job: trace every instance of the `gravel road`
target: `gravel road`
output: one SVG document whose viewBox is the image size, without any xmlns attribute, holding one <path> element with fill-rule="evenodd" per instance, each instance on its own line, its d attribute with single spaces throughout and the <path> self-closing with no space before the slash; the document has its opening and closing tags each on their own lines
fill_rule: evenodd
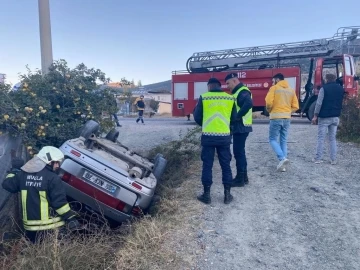
<svg viewBox="0 0 360 270">
<path fill-rule="evenodd" d="M 315 164 L 311 162 L 315 148 L 317 127 L 309 125 L 292 125 L 288 142 L 290 164 L 286 173 L 275 172 L 277 160 L 268 143 L 268 125 L 254 125 L 254 131 L 248 138 L 247 149 L 250 184 L 244 188 L 233 188 L 234 202 L 229 205 L 223 205 L 223 187 L 221 183 L 221 172 L 217 160 L 214 166 L 214 184 L 212 188 L 212 205 L 204 206 L 199 218 L 203 220 L 203 225 L 195 229 L 193 242 L 197 244 L 198 263 L 193 269 L 320 269 L 360 269 L 360 148 L 352 144 L 339 143 L 338 150 L 339 165 L 330 165 L 328 160 L 322 164 Z M 126 119 L 120 129 L 120 142 L 133 149 L 144 153 L 157 145 L 179 138 L 179 134 L 185 135 L 186 131 L 195 126 L 173 121 L 147 121 L 145 126 Z M 201 193 L 201 185 L 199 179 L 199 189 L 194 192 L 194 203 L 200 203 L 195 200 L 196 193 Z M 232 160 L 232 167 L 235 173 L 235 160 Z M 326 150 L 325 157 L 329 157 Z"/>
<path fill-rule="evenodd" d="M 339 144 L 339 164 L 335 166 L 326 162 L 314 165 L 311 161 L 315 148 L 317 127 L 309 125 L 292 125 L 289 137 L 289 158 L 291 162 L 286 173 L 275 172 L 277 161 L 267 141 L 268 125 L 256 125 L 248 140 L 247 146 L 249 177 L 250 184 L 244 188 L 233 188 L 234 202 L 229 205 L 223 205 L 223 191 L 220 168 L 217 162 L 214 168 L 214 184 L 212 188 L 213 205 L 204 207 L 204 227 L 199 230 L 197 241 L 205 248 L 196 269 L 314 269 L 360 269 L 360 148 L 350 144 Z M 235 169 L 234 159 L 231 167 Z"/>
<path fill-rule="evenodd" d="M 145 125 L 135 122 L 136 119 L 123 119 L 119 118 L 122 127 L 117 128 L 120 132 L 119 136 L 118 141 L 132 150 L 141 154 L 146 155 L 148 151 L 157 146 L 171 141 L 179 139 L 186 135 L 189 130 L 195 127 L 193 123 L 185 121 L 164 121 L 161 119 L 157 121 L 152 119 L 150 121 L 146 118 L 144 119 Z"/>
</svg>

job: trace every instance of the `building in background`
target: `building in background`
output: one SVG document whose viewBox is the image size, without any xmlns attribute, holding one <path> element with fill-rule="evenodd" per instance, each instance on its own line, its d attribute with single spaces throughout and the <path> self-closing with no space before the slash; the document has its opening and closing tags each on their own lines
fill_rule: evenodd
<svg viewBox="0 0 360 270">
<path fill-rule="evenodd" d="M 133 102 L 130 101 L 130 99 L 133 101 L 143 95 L 144 97 L 147 108 L 151 110 L 149 105 L 152 100 L 159 102 L 159 106 L 156 114 L 171 114 L 171 100 L 172 102 L 171 93 L 171 80 L 137 87 L 132 88 L 130 87 L 125 89 L 121 87 L 121 83 L 117 82 L 107 84 L 102 87 L 110 87 L 118 92 L 117 96 L 117 100 L 119 109 L 119 114 L 129 115 L 130 114 L 136 114 L 136 110 L 133 106 Z M 131 92 L 131 99 L 124 98 L 124 93 L 127 91 Z"/>
</svg>

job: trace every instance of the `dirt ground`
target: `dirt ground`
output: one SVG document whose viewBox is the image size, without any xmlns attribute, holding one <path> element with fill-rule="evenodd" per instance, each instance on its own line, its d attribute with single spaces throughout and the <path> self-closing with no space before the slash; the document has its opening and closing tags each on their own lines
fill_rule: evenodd
<svg viewBox="0 0 360 270">
<path fill-rule="evenodd" d="M 276 172 L 277 159 L 268 142 L 268 124 L 254 125 L 254 131 L 249 137 L 246 146 L 250 184 L 243 188 L 233 188 L 234 201 L 229 205 L 223 205 L 223 187 L 221 183 L 221 171 L 217 160 L 214 165 L 212 195 L 212 203 L 209 207 L 196 201 L 196 196 L 203 190 L 200 182 L 201 162 L 190 180 L 197 182 L 189 202 L 200 205 L 198 214 L 183 222 L 192 229 L 187 231 L 188 235 L 177 247 L 179 256 L 187 257 L 191 255 L 192 269 L 320 269 L 360 269 L 360 148 L 353 144 L 338 143 L 338 165 L 329 165 L 328 150 L 325 150 L 325 163 L 315 164 L 311 162 L 315 151 L 317 126 L 292 124 L 288 142 L 289 158 L 291 162 L 284 173 Z M 123 141 L 131 147 L 147 150 L 153 142 L 164 141 L 177 138 L 180 131 L 184 132 L 190 127 L 167 123 L 165 128 L 161 122 L 154 124 L 148 122 L 146 126 L 139 126 L 133 123 L 125 124 L 124 135 L 137 131 L 137 135 L 130 139 L 127 135 Z M 235 174 L 235 159 L 231 164 Z"/>
<path fill-rule="evenodd" d="M 322 164 L 311 163 L 315 148 L 317 127 L 310 125 L 292 125 L 288 143 L 290 163 L 286 172 L 275 172 L 277 160 L 267 141 L 268 125 L 254 125 L 254 131 L 248 138 L 247 145 L 248 167 L 250 184 L 244 188 L 233 188 L 234 202 L 229 205 L 223 205 L 223 188 L 221 184 L 221 172 L 217 161 L 214 170 L 214 184 L 212 188 L 212 205 L 204 207 L 202 215 L 204 222 L 198 233 L 199 246 L 204 248 L 195 269 L 333 269 L 360 269 L 360 148 L 354 145 L 340 143 L 338 147 L 338 165 L 329 165 L 329 159 Z M 233 159 L 232 168 L 235 173 L 235 163 Z M 327 151 L 324 157 L 328 157 Z"/>
<path fill-rule="evenodd" d="M 201 168 L 201 161 L 195 167 L 192 176 L 188 180 L 185 187 L 178 188 L 189 190 L 186 204 L 180 206 L 185 209 L 188 205 L 190 215 L 184 216 L 184 220 L 168 239 L 171 247 L 176 250 L 177 255 L 187 262 L 181 269 L 312 269 L 316 270 L 341 269 L 360 269 L 360 147 L 353 144 L 338 143 L 338 165 L 330 165 L 328 160 L 322 164 L 315 164 L 311 162 L 315 150 L 317 126 L 308 125 L 291 125 L 288 145 L 290 163 L 285 173 L 275 172 L 277 162 L 276 157 L 268 143 L 268 125 L 254 125 L 254 132 L 249 136 L 246 149 L 248 158 L 249 184 L 243 188 L 233 188 L 234 201 L 229 205 L 223 204 L 223 187 L 221 183 L 221 170 L 216 159 L 213 172 L 212 202 L 210 206 L 204 205 L 196 200 L 196 196 L 203 190 L 200 182 Z M 123 121 L 119 139 L 124 144 L 134 150 L 145 153 L 156 145 L 180 138 L 195 126 L 174 122 L 146 122 L 146 125 L 137 124 L 133 121 Z M 235 160 L 232 159 L 232 167 L 235 174 Z M 5 218 L 3 208 L 1 221 Z"/>
</svg>

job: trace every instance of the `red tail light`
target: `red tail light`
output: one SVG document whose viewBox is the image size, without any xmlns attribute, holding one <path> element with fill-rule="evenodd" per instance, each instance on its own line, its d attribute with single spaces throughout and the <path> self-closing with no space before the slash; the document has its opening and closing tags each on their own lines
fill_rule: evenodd
<svg viewBox="0 0 360 270">
<path fill-rule="evenodd" d="M 132 185 L 133 186 L 138 189 L 141 190 L 142 188 L 143 187 L 135 182 L 133 182 Z"/>
<path fill-rule="evenodd" d="M 141 216 L 143 213 L 142 209 L 137 206 L 135 207 L 133 207 L 132 212 L 133 215 L 136 216 Z"/>
<path fill-rule="evenodd" d="M 71 153 L 76 156 L 79 157 L 82 155 L 78 152 L 74 150 L 71 150 Z"/>
<path fill-rule="evenodd" d="M 108 206 L 109 206 L 120 211 L 124 211 L 124 208 L 127 206 L 126 203 L 118 199 L 113 197 L 102 191 L 90 185 L 84 181 L 70 174 L 66 173 L 65 173 L 62 178 L 62 179 L 70 185 L 84 193 Z"/>
<path fill-rule="evenodd" d="M 119 202 L 117 206 L 116 207 L 117 210 L 122 211 L 123 211 L 126 205 L 127 204 L 123 202 L 119 200 L 118 199 Z"/>
<path fill-rule="evenodd" d="M 69 173 L 65 172 L 62 177 L 62 181 L 63 179 L 66 183 L 67 182 L 70 180 L 71 176 Z"/>
</svg>

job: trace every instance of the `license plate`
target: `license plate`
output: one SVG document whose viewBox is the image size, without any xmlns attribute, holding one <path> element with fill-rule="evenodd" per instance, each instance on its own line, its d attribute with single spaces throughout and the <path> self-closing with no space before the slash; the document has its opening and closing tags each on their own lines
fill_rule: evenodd
<svg viewBox="0 0 360 270">
<path fill-rule="evenodd" d="M 113 185 L 104 180 L 99 178 L 92 174 L 86 171 L 85 172 L 83 175 L 84 178 L 97 185 L 112 193 L 114 193 L 116 190 L 116 186 Z"/>
</svg>

